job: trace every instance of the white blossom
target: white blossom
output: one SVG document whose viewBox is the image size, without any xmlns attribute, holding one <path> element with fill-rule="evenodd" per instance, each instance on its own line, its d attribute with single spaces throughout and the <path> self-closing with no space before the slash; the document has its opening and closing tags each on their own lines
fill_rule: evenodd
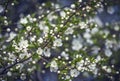
<svg viewBox="0 0 120 81">
<path fill-rule="evenodd" d="M 58 47 L 62 46 L 63 44 L 62 43 L 62 39 L 58 38 L 59 39 L 55 39 L 53 42 L 53 46 Z"/>
<path fill-rule="evenodd" d="M 39 44 L 43 43 L 43 39 L 41 38 L 40 37 L 37 41 L 39 42 L 37 43 L 41 43 Z"/>
<path fill-rule="evenodd" d="M 107 11 L 109 14 L 114 14 L 115 10 L 113 7 L 109 7 L 108 6 Z"/>
<path fill-rule="evenodd" d="M 62 55 L 67 61 L 69 59 L 69 55 L 65 52 L 64 51 L 61 53 L 61 57 Z"/>
<path fill-rule="evenodd" d="M 98 53 L 100 49 L 99 47 L 95 46 L 94 45 L 91 49 L 93 54 L 98 54 Z"/>
<path fill-rule="evenodd" d="M 91 34 L 94 34 L 98 32 L 100 30 L 96 27 L 91 30 Z"/>
<path fill-rule="evenodd" d="M 81 22 L 79 23 L 80 29 L 82 29 L 87 28 L 87 24 L 85 22 Z"/>
<path fill-rule="evenodd" d="M 66 17 L 66 13 L 63 11 L 60 12 L 61 17 Z"/>
<path fill-rule="evenodd" d="M 0 5 L 0 12 L 1 14 L 4 10 L 3 6 Z"/>
<path fill-rule="evenodd" d="M 25 80 L 26 78 L 26 74 L 22 73 L 20 77 L 21 80 Z"/>
<path fill-rule="evenodd" d="M 8 53 L 9 57 L 8 60 L 13 61 L 15 61 L 17 57 L 12 53 Z"/>
<path fill-rule="evenodd" d="M 86 39 L 86 42 L 89 44 L 93 44 L 93 40 L 91 39 Z"/>
<path fill-rule="evenodd" d="M 21 39 L 19 43 L 18 44 L 19 47 L 18 48 L 19 50 L 23 50 L 27 48 L 29 46 L 28 41 L 28 40 Z"/>
<path fill-rule="evenodd" d="M 16 33 L 12 32 L 10 32 L 10 34 L 9 38 L 5 41 L 9 42 L 13 39 L 14 39 L 15 36 L 16 38 Z"/>
<path fill-rule="evenodd" d="M 31 38 L 30 36 L 30 41 L 32 42 L 36 40 L 36 36 L 32 36 Z"/>
<path fill-rule="evenodd" d="M 114 25 L 114 30 L 117 31 L 119 31 L 120 29 L 120 28 L 117 24 L 115 27 Z"/>
<path fill-rule="evenodd" d="M 98 24 L 98 26 L 102 27 L 103 26 L 103 22 L 101 20 L 98 16 L 95 16 L 93 20 L 94 20 L 94 22 Z"/>
<path fill-rule="evenodd" d="M 49 31 L 49 27 L 45 25 L 45 22 L 41 21 L 38 26 L 40 29 L 41 30 L 43 31 L 43 35 L 46 36 L 47 36 L 47 35 Z"/>
<path fill-rule="evenodd" d="M 24 53 L 23 53 L 19 55 L 19 58 L 22 59 L 27 55 Z"/>
<path fill-rule="evenodd" d="M 98 55 L 95 60 L 97 62 L 98 62 L 102 59 L 100 55 Z"/>
<path fill-rule="evenodd" d="M 21 18 L 20 21 L 21 24 L 27 24 L 28 22 L 27 18 Z"/>
<path fill-rule="evenodd" d="M 83 62 L 85 61 L 81 61 L 76 63 L 76 67 L 80 72 L 83 68 Z"/>
<path fill-rule="evenodd" d="M 106 48 L 112 48 L 113 46 L 113 41 L 111 40 L 106 40 L 105 44 Z"/>
<path fill-rule="evenodd" d="M 9 70 L 7 73 L 8 76 L 12 76 L 12 74 Z"/>
<path fill-rule="evenodd" d="M 43 54 L 47 57 L 50 57 L 51 55 L 50 49 L 48 48 L 44 49 L 44 50 Z"/>
<path fill-rule="evenodd" d="M 70 79 L 70 76 L 68 75 L 67 74 L 66 79 Z"/>
<path fill-rule="evenodd" d="M 57 19 L 57 16 L 53 15 L 53 13 L 50 13 L 47 17 L 50 22 L 52 22 L 52 20 Z"/>
<path fill-rule="evenodd" d="M 36 54 L 42 55 L 43 51 L 40 47 L 39 47 L 36 52 L 38 53 Z"/>
<path fill-rule="evenodd" d="M 106 71 L 109 73 L 111 73 L 112 69 L 111 71 L 111 68 L 107 68 Z"/>
<path fill-rule="evenodd" d="M 31 26 L 27 26 L 26 29 L 28 31 L 29 31 L 33 28 Z"/>
<path fill-rule="evenodd" d="M 71 4 L 71 8 L 75 8 L 75 4 Z"/>
<path fill-rule="evenodd" d="M 105 51 L 105 55 L 108 57 L 110 57 L 112 55 L 112 51 L 110 49 L 106 49 Z"/>
<path fill-rule="evenodd" d="M 80 40 L 78 39 L 73 39 L 72 44 L 72 49 L 77 51 L 81 49 L 83 46 Z"/>
<path fill-rule="evenodd" d="M 71 77 L 76 77 L 81 73 L 76 69 L 71 69 L 70 72 Z"/>
<path fill-rule="evenodd" d="M 27 51 L 19 54 L 19 58 L 22 59 L 26 57 L 29 57 L 30 56 L 30 52 L 29 54 Z"/>
<path fill-rule="evenodd" d="M 44 26 L 43 29 L 43 33 L 46 34 L 50 31 L 49 30 L 48 26 Z"/>
<path fill-rule="evenodd" d="M 78 2 L 82 2 L 82 0 L 78 0 Z"/>
<path fill-rule="evenodd" d="M 89 32 L 85 32 L 83 36 L 84 38 L 89 39 L 91 38 L 91 34 Z"/>
<path fill-rule="evenodd" d="M 50 71 L 53 72 L 57 72 L 58 68 L 57 62 L 55 60 L 51 62 L 50 67 Z"/>
<path fill-rule="evenodd" d="M 66 35 L 73 34 L 74 30 L 73 32 L 73 28 L 70 27 L 68 28 L 67 29 L 65 32 Z"/>
<path fill-rule="evenodd" d="M 43 29 L 45 25 L 44 23 L 46 22 L 41 21 L 38 26 L 40 30 L 44 30 Z"/>
<path fill-rule="evenodd" d="M 96 68 L 96 64 L 94 63 L 89 63 L 91 64 L 87 67 L 91 70 L 89 71 L 94 71 Z"/>
</svg>

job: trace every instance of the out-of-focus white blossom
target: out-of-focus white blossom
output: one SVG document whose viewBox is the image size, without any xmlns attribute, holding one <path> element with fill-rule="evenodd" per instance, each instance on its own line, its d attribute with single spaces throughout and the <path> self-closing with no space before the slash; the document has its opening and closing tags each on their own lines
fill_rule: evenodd
<svg viewBox="0 0 120 81">
<path fill-rule="evenodd" d="M 84 38 L 89 39 L 91 38 L 91 34 L 89 32 L 85 32 L 83 36 Z"/>
<path fill-rule="evenodd" d="M 37 43 L 41 43 L 39 44 L 43 43 L 43 39 L 41 38 L 40 37 L 37 41 L 39 42 Z"/>
<path fill-rule="evenodd" d="M 57 62 L 55 60 L 51 62 L 50 67 L 50 71 L 53 72 L 57 72 L 58 68 Z"/>
<path fill-rule="evenodd" d="M 104 66 L 102 66 L 102 69 L 109 73 L 111 73 L 111 71 L 112 71 L 110 67 Z"/>
<path fill-rule="evenodd" d="M 55 19 L 57 19 L 57 16 L 53 15 L 53 13 L 50 13 L 47 17 L 50 22 L 51 22 Z"/>
<path fill-rule="evenodd" d="M 19 55 L 19 58 L 22 59 L 27 55 L 24 53 L 23 53 Z"/>
<path fill-rule="evenodd" d="M 43 52 L 43 53 L 46 57 L 50 57 L 51 55 L 50 49 L 49 48 L 45 48 Z"/>
<path fill-rule="evenodd" d="M 6 41 L 6 42 L 10 42 L 15 36 L 16 38 L 16 33 L 12 32 L 10 32 L 10 36 L 9 37 Z"/>
<path fill-rule="evenodd" d="M 78 0 L 78 2 L 82 2 L 82 0 Z"/>
<path fill-rule="evenodd" d="M 103 26 L 103 22 L 101 20 L 98 16 L 95 16 L 93 20 L 94 20 L 94 22 L 98 24 L 98 26 L 102 27 Z"/>
<path fill-rule="evenodd" d="M 119 31 L 120 29 L 120 28 L 117 24 L 114 28 L 115 31 Z"/>
<path fill-rule="evenodd" d="M 105 49 L 105 54 L 108 58 L 109 57 L 112 55 L 112 51 L 109 49 Z"/>
<path fill-rule="evenodd" d="M 39 25 L 40 30 L 44 31 L 43 32 L 44 36 L 48 36 L 47 35 L 49 31 L 49 27 L 45 25 L 45 23 L 44 22 L 40 22 Z"/>
<path fill-rule="evenodd" d="M 7 73 L 8 76 L 12 76 L 12 74 L 9 70 Z"/>
<path fill-rule="evenodd" d="M 31 54 L 27 52 L 24 52 L 19 54 L 19 58 L 22 59 L 26 57 L 29 57 Z"/>
<path fill-rule="evenodd" d="M 109 73 L 111 73 L 112 69 L 111 71 L 111 68 L 107 68 L 106 71 Z"/>
<path fill-rule="evenodd" d="M 4 10 L 3 6 L 0 5 L 0 12 L 1 14 Z"/>
<path fill-rule="evenodd" d="M 100 49 L 99 47 L 95 46 L 94 46 L 90 49 L 92 49 L 92 54 L 98 54 L 98 53 Z"/>
<path fill-rule="evenodd" d="M 107 8 L 107 12 L 110 14 L 114 14 L 115 10 L 112 6 Z"/>
<path fill-rule="evenodd" d="M 43 33 L 46 34 L 48 34 L 49 30 L 49 29 L 46 25 L 43 29 Z"/>
<path fill-rule="evenodd" d="M 98 32 L 99 31 L 97 27 L 96 27 L 91 30 L 91 34 L 94 34 Z"/>
<path fill-rule="evenodd" d="M 76 69 L 71 69 L 70 72 L 71 77 L 76 77 L 81 73 Z"/>
<path fill-rule="evenodd" d="M 86 23 L 85 22 L 81 22 L 79 23 L 80 29 L 83 29 L 88 27 Z"/>
<path fill-rule="evenodd" d="M 68 28 L 67 29 L 65 32 L 66 35 L 73 34 L 74 31 L 73 28 L 70 27 Z"/>
<path fill-rule="evenodd" d="M 53 42 L 53 46 L 58 47 L 62 46 L 63 45 L 62 40 L 63 39 L 57 38 L 59 39 L 55 39 Z"/>
<path fill-rule="evenodd" d="M 21 24 L 27 24 L 28 22 L 27 18 L 21 18 L 20 21 Z"/>
<path fill-rule="evenodd" d="M 43 30 L 44 26 L 45 26 L 45 22 L 41 21 L 38 25 L 39 29 L 42 30 Z"/>
<path fill-rule="evenodd" d="M 66 13 L 63 11 L 60 12 L 61 17 L 66 17 Z"/>
<path fill-rule="evenodd" d="M 20 77 L 21 80 L 25 80 L 26 78 L 26 74 L 22 73 Z"/>
<path fill-rule="evenodd" d="M 76 67 L 80 72 L 83 68 L 83 65 L 84 61 L 83 60 L 81 61 L 76 63 Z"/>
<path fill-rule="evenodd" d="M 112 48 L 113 46 L 113 41 L 109 40 L 106 40 L 105 44 L 106 48 Z"/>
<path fill-rule="evenodd" d="M 8 53 L 9 56 L 8 59 L 9 60 L 14 62 L 15 61 L 17 57 L 12 53 Z"/>
<path fill-rule="evenodd" d="M 88 67 L 90 71 L 94 71 L 96 68 L 96 63 L 90 63 L 90 65 Z"/>
<path fill-rule="evenodd" d="M 30 36 L 30 41 L 32 42 L 36 40 L 36 36 L 32 36 L 31 38 Z"/>
<path fill-rule="evenodd" d="M 68 75 L 66 75 L 66 79 L 70 79 L 70 76 Z"/>
<path fill-rule="evenodd" d="M 86 39 L 87 43 L 92 45 L 93 44 L 93 40 L 91 39 Z"/>
<path fill-rule="evenodd" d="M 75 4 L 71 4 L 71 8 L 75 8 Z"/>
<path fill-rule="evenodd" d="M 104 8 L 99 8 L 97 11 L 100 13 L 102 13 L 104 10 Z"/>
<path fill-rule="evenodd" d="M 61 54 L 61 56 L 65 58 L 67 61 L 69 58 L 69 56 L 64 50 Z"/>
<path fill-rule="evenodd" d="M 100 55 L 98 55 L 95 60 L 97 62 L 98 62 L 102 59 Z"/>
<path fill-rule="evenodd" d="M 72 49 L 77 51 L 81 49 L 83 46 L 80 40 L 81 39 L 73 39 L 72 44 Z"/>
</svg>

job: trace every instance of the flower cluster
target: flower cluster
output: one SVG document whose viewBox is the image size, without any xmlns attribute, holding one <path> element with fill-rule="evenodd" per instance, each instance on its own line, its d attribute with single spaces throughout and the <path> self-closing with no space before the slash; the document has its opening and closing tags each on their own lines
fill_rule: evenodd
<svg viewBox="0 0 120 81">
<path fill-rule="evenodd" d="M 28 15 L 24 17 L 20 18 L 20 20 L 18 23 L 18 27 L 20 30 L 17 34 L 12 32 L 11 31 L 10 35 L 6 36 L 7 39 L 4 44 L 3 40 L 0 44 L 0 61 L 3 60 L 5 61 L 0 63 L 0 68 L 3 67 L 0 70 L 0 75 L 3 73 L 7 73 L 7 76 L 3 77 L 2 80 L 7 77 L 8 78 L 14 74 L 14 72 L 19 72 L 18 76 L 23 80 L 27 79 L 26 75 L 27 76 L 35 70 L 39 70 L 42 67 L 49 69 L 47 68 L 49 68 L 51 72 L 55 72 L 59 74 L 59 78 L 60 80 L 64 79 L 64 81 L 72 81 L 73 78 L 79 77 L 79 75 L 83 75 L 86 72 L 91 73 L 95 76 L 99 76 L 101 75 L 103 71 L 107 74 L 112 73 L 110 74 L 115 74 L 120 72 L 116 71 L 114 67 L 117 60 L 115 59 L 114 55 L 119 53 L 120 45 L 119 30 L 119 24 L 116 24 L 114 28 L 111 28 L 111 26 L 101 27 L 96 23 L 90 21 L 90 17 L 87 16 L 91 15 L 95 15 L 96 11 L 92 12 L 103 5 L 101 5 L 101 0 L 88 2 L 90 4 L 85 3 L 81 0 L 78 0 L 76 3 L 72 4 L 68 7 L 60 8 L 60 5 L 52 3 L 51 2 L 48 9 L 47 5 L 43 4 L 39 8 L 41 12 L 37 12 L 37 14 L 32 15 Z M 39 65 L 40 60 L 44 64 L 40 66 Z M 116 33 L 112 33 L 111 29 L 113 29 Z M 49 11 L 49 8 L 54 8 L 55 6 L 55 9 L 50 9 Z M 45 10 L 47 6 L 48 10 Z M 10 43 L 7 46 L 6 43 Z M 27 70 L 28 74 L 25 74 Z M 82 6 L 82 2 L 83 4 L 85 6 Z M 114 59 L 111 59 L 111 57 L 114 58 Z M 42 8 L 44 11 L 42 12 Z M 1 34 L 0 38 L 2 38 Z M 9 28 L 8 31 L 10 31 Z M 42 15 L 37 15 L 40 14 Z M 108 64 L 110 63 L 111 65 Z"/>
</svg>

